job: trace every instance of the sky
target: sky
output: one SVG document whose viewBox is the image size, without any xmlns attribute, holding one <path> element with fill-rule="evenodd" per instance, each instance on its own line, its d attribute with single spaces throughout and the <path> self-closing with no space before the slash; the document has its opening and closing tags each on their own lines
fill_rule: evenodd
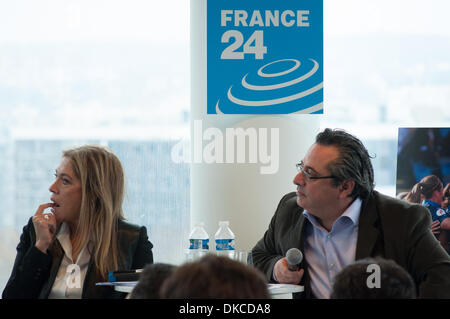
<svg viewBox="0 0 450 319">
<path fill-rule="evenodd" d="M 66 1 L 54 0 L 23 0 L 5 1 L 1 0 L 0 5 L 0 42 L 22 42 L 26 43 L 35 42 L 50 42 L 79 41 L 102 41 L 137 40 L 158 43 L 189 42 L 189 1 L 185 0 L 156 1 L 142 0 L 113 1 L 99 0 L 70 0 Z"/>
<path fill-rule="evenodd" d="M 146 0 L 76 0 L 38 0 L 19 0 L 9 1 L 1 0 L 0 5 L 0 42 L 17 43 L 46 42 L 83 41 L 128 41 L 137 40 L 158 43 L 189 42 L 189 0 L 150 1 Z M 450 36 L 450 23 L 448 17 L 450 10 L 450 0 L 429 0 L 425 2 L 416 0 L 372 0 L 368 1 L 354 0 L 324 0 L 324 24 L 325 36 L 355 35 L 379 32 L 407 35 L 439 35 Z"/>
<path fill-rule="evenodd" d="M 338 0 L 324 0 L 324 27 L 325 35 L 335 36 L 344 35 L 358 35 L 377 32 L 401 35 L 431 35 L 450 36 L 450 22 L 448 18 L 448 13 L 450 10 L 450 1 L 446 0 L 431 0 L 427 1 L 411 0 Z"/>
</svg>

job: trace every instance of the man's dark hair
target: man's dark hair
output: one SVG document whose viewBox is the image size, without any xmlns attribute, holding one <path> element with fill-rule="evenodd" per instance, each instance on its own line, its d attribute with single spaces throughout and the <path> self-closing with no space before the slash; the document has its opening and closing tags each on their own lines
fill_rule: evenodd
<svg viewBox="0 0 450 319">
<path fill-rule="evenodd" d="M 159 291 L 165 279 L 167 279 L 173 272 L 176 268 L 176 266 L 168 264 L 160 263 L 152 264 L 146 266 L 143 270 L 139 277 L 139 281 L 130 294 L 129 299 L 160 299 Z"/>
<path fill-rule="evenodd" d="M 252 267 L 227 257 L 208 254 L 197 261 L 183 264 L 165 281 L 161 289 L 161 298 L 176 299 L 269 299 L 270 295 L 268 291 L 266 280 L 260 271 Z"/>
<path fill-rule="evenodd" d="M 407 271 L 397 264 L 392 260 L 388 260 L 381 258 L 367 258 L 355 262 L 347 266 L 336 275 L 331 294 L 331 299 L 415 299 L 417 295 L 415 284 L 412 278 Z M 379 283 L 379 287 L 369 287 L 368 282 L 373 271 L 371 268 L 367 268 L 371 265 L 378 265 L 380 278 Z"/>
<path fill-rule="evenodd" d="M 316 143 L 325 146 L 334 146 L 339 152 L 339 157 L 330 163 L 328 168 L 334 177 L 334 185 L 337 186 L 342 182 L 348 180 L 354 180 L 355 186 L 350 196 L 353 198 L 359 197 L 364 200 L 370 195 L 374 187 L 374 174 L 370 155 L 360 140 L 348 133 L 342 130 L 332 130 L 328 128 L 316 136 Z"/>
</svg>

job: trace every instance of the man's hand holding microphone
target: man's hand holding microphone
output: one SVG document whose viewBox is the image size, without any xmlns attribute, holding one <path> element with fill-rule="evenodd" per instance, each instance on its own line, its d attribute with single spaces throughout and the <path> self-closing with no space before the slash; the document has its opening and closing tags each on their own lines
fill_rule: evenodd
<svg viewBox="0 0 450 319">
<path fill-rule="evenodd" d="M 299 268 L 299 264 L 300 264 L 303 258 L 301 251 L 296 248 L 290 248 L 287 252 L 285 257 L 277 261 L 274 267 L 274 271 L 273 272 L 275 280 L 279 283 L 288 284 L 299 284 L 304 274 L 304 270 Z"/>
</svg>

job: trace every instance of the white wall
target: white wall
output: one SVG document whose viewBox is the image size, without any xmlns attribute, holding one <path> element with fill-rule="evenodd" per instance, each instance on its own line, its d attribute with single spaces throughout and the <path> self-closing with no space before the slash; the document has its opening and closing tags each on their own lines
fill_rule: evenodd
<svg viewBox="0 0 450 319">
<path fill-rule="evenodd" d="M 191 225 L 198 221 L 203 221 L 212 241 L 218 226 L 218 222 L 222 220 L 230 220 L 230 227 L 236 235 L 236 249 L 245 250 L 251 249 L 264 233 L 282 195 L 295 190 L 293 179 L 296 173 L 295 166 L 302 158 L 314 140 L 319 128 L 319 115 L 261 116 L 237 115 L 206 115 L 206 1 L 191 0 L 191 137 L 191 154 L 194 155 L 195 129 L 196 121 L 201 120 L 203 131 L 211 127 L 220 129 L 225 137 L 226 128 L 240 127 L 244 129 L 251 128 L 268 128 L 268 136 L 273 128 L 279 128 L 279 170 L 274 174 L 261 174 L 260 167 L 266 165 L 259 163 L 253 164 L 249 163 L 245 164 L 234 163 L 230 164 L 220 164 L 192 163 L 191 168 Z M 204 146 L 210 142 L 204 141 Z"/>
</svg>

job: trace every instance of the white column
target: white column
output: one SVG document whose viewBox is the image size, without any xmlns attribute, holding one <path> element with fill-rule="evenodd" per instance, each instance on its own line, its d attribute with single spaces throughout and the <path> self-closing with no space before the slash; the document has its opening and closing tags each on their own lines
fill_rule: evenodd
<svg viewBox="0 0 450 319">
<path fill-rule="evenodd" d="M 279 129 L 278 152 L 278 162 L 278 171 L 274 174 L 261 174 L 261 168 L 268 164 L 250 163 L 246 155 L 246 164 L 236 163 L 236 155 L 234 163 L 217 163 L 193 162 L 191 166 L 191 203 L 190 208 L 191 226 L 198 221 L 203 221 L 212 242 L 220 220 L 230 221 L 230 227 L 236 236 L 236 250 L 250 250 L 263 235 L 282 195 L 295 190 L 293 180 L 296 173 L 295 164 L 301 160 L 312 143 L 319 129 L 319 115 L 262 116 L 240 115 L 207 115 L 206 96 L 207 61 L 206 38 L 206 0 L 191 0 L 191 161 L 195 156 L 195 152 L 199 150 L 199 142 L 204 147 L 212 141 L 203 139 L 198 134 L 199 122 L 202 127 L 202 133 L 209 128 L 216 128 L 221 130 L 225 144 L 226 128 L 234 128 L 253 129 L 257 131 L 266 129 L 268 136 L 268 144 L 270 148 L 271 128 Z"/>
</svg>

